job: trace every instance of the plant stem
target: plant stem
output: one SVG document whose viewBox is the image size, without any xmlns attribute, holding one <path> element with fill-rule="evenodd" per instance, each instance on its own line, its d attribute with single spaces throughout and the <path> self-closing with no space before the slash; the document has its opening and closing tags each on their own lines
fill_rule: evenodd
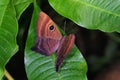
<svg viewBox="0 0 120 80">
<path fill-rule="evenodd" d="M 8 80 L 14 80 L 14 79 L 6 69 L 5 70 L 5 75 Z"/>
</svg>

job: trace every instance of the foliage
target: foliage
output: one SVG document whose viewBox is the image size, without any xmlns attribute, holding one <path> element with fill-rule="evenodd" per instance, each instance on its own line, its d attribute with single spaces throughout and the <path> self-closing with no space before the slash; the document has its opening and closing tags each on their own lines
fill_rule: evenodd
<svg viewBox="0 0 120 80">
<path fill-rule="evenodd" d="M 71 78 L 75 80 L 85 80 L 87 79 L 86 76 L 87 67 L 85 61 L 79 51 L 77 47 L 75 45 L 73 48 L 67 57 L 66 57 L 62 67 L 60 71 L 58 72 L 55 71 L 55 54 L 54 54 L 51 56 L 45 56 L 32 51 L 31 52 L 31 47 L 34 45 L 36 36 L 36 27 L 35 29 L 37 19 L 38 17 L 38 12 L 40 12 L 39 9 L 35 3 L 35 8 L 33 14 L 30 27 L 27 41 L 25 56 L 25 63 L 27 75 L 29 80 L 37 80 L 35 79 L 42 80 L 71 80 Z"/>
<path fill-rule="evenodd" d="M 17 51 L 18 49 L 16 41 L 16 37 L 18 33 L 18 24 L 17 20 L 19 20 L 21 15 L 30 4 L 30 3 L 34 3 L 34 11 L 33 13 L 31 22 L 29 31 L 28 38 L 26 43 L 25 56 L 25 62 L 26 72 L 29 80 L 38 79 L 47 79 L 45 80 L 54 79 L 63 79 L 61 80 L 71 79 L 71 77 L 77 80 L 84 80 L 88 79 L 86 77 L 87 66 L 85 61 L 78 49 L 74 44 L 74 46 L 69 54 L 65 60 L 60 72 L 59 73 L 55 72 L 55 65 L 54 67 L 55 59 L 55 54 L 54 54 L 51 56 L 47 57 L 36 53 L 30 50 L 32 49 L 29 49 L 33 46 L 35 39 L 36 34 L 35 27 L 37 21 L 38 13 L 40 12 L 38 6 L 36 5 L 36 1 L 33 2 L 32 0 L 22 0 L 24 1 L 18 0 L 8 0 L 4 1 L 1 0 L 0 7 L 1 5 L 1 10 L 0 14 L 1 18 L 0 23 L 1 21 L 0 30 L 0 36 L 1 40 L 0 41 L 1 46 L 0 53 L 1 51 L 0 58 L 0 78 L 1 80 L 4 74 L 5 65 Z M 39 65 L 36 65 L 37 64 Z M 77 65 L 79 66 L 76 66 Z M 64 75 L 65 74 L 67 75 Z M 34 76 L 35 75 L 37 76 Z"/>
<path fill-rule="evenodd" d="M 34 5 L 34 9 L 29 29 L 28 30 L 28 36 L 26 36 L 27 39 L 25 49 L 25 55 L 24 60 L 25 58 L 25 64 L 26 72 L 28 79 L 32 80 L 35 79 L 39 79 L 51 80 L 49 79 L 56 80 L 71 80 L 71 78 L 75 80 L 87 80 L 86 74 L 87 70 L 87 67 L 86 62 L 78 48 L 77 48 L 75 44 L 74 46 L 67 57 L 66 57 L 62 66 L 60 72 L 56 73 L 54 69 L 55 67 L 54 65 L 56 56 L 55 53 L 52 55 L 47 57 L 32 51 L 31 52 L 31 48 L 35 42 L 36 32 L 36 25 L 38 14 L 40 11 L 39 7 L 37 5 L 35 0 L 0 0 L 0 80 L 1 80 L 4 74 L 5 65 L 18 50 L 18 46 L 19 48 L 22 46 L 16 44 L 16 37 L 18 33 L 18 29 L 20 29 L 20 25 L 19 27 L 18 22 L 19 21 L 21 16 L 31 3 L 35 4 Z M 90 29 L 96 29 L 101 30 L 105 32 L 120 32 L 120 4 L 120 0 L 100 0 L 102 1 L 96 0 L 49 0 L 50 5 L 60 14 L 65 17 L 71 20 L 75 23 L 85 28 Z"/>
<path fill-rule="evenodd" d="M 0 3 L 0 80 L 1 80 L 2 77 L 4 73 L 4 68 L 9 59 L 13 56 L 18 49 L 18 47 L 16 43 L 16 37 L 18 29 L 18 25 L 16 17 L 16 13 L 12 2 L 8 0 L 4 1 L 6 0 L 1 0 Z"/>
<path fill-rule="evenodd" d="M 119 5 L 120 1 L 118 0 L 99 0 L 101 1 L 97 0 L 49 0 L 49 1 L 51 5 L 57 12 L 66 17 L 70 19 L 79 25 L 86 28 L 91 29 L 97 29 L 107 32 L 111 32 L 115 31 L 120 32 L 120 4 Z"/>
</svg>

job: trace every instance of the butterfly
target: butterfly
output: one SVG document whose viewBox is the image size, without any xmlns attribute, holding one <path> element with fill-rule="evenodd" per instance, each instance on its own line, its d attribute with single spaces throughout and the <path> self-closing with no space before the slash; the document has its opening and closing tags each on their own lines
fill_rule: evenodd
<svg viewBox="0 0 120 80">
<path fill-rule="evenodd" d="M 75 35 L 74 34 L 70 34 L 67 36 L 62 36 L 62 35 L 59 30 L 57 26 L 51 18 L 45 13 L 41 11 L 39 14 L 37 25 L 36 29 L 37 35 L 36 39 L 35 44 L 31 49 L 36 52 L 40 53 L 40 54 L 48 56 L 52 54 L 54 52 L 56 52 L 57 57 L 56 58 L 55 66 L 56 68 L 56 72 L 58 72 L 60 68 L 60 67 L 62 64 L 64 59 L 67 55 L 71 49 L 74 44 L 75 39 Z"/>
</svg>

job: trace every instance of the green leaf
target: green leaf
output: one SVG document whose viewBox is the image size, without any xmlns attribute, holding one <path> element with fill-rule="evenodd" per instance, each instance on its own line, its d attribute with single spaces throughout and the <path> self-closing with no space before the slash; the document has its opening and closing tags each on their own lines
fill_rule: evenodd
<svg viewBox="0 0 120 80">
<path fill-rule="evenodd" d="M 12 0 L 0 0 L 0 80 L 1 80 L 4 74 L 4 68 L 9 59 L 15 54 L 18 49 L 18 47 L 16 43 L 16 37 L 18 29 L 18 26 L 16 17 L 16 13 L 13 5 L 11 1 Z"/>
<path fill-rule="evenodd" d="M 111 32 L 115 31 L 120 32 L 120 0 L 49 0 L 49 2 L 54 9 L 60 14 L 70 19 L 74 22 L 83 27 L 90 29 L 98 29 L 104 31 Z"/>
<path fill-rule="evenodd" d="M 76 46 L 74 45 L 72 49 L 68 55 L 65 59 L 63 65 L 61 67 L 59 72 L 56 72 L 55 69 L 55 59 L 56 57 L 55 52 L 53 55 L 49 56 L 45 56 L 40 54 L 33 51 L 31 51 L 31 46 L 32 48 L 35 42 L 36 36 L 36 24 L 38 17 L 39 12 L 39 8 L 35 5 L 35 7 L 32 18 L 30 27 L 28 35 L 26 47 L 25 52 L 25 67 L 28 79 L 31 80 L 72 80 L 70 79 L 77 80 L 87 80 L 86 74 L 87 70 L 87 66 L 85 60 Z"/>
<path fill-rule="evenodd" d="M 33 1 L 34 0 L 13 0 L 13 1 L 15 8 L 17 14 L 16 15 L 17 19 L 19 19 L 21 15 L 25 10 Z"/>
</svg>

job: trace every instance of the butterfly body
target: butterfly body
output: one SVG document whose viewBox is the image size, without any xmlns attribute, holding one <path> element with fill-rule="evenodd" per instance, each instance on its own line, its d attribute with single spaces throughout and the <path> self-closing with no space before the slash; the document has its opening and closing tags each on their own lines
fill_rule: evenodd
<svg viewBox="0 0 120 80">
<path fill-rule="evenodd" d="M 44 55 L 48 55 L 47 56 L 52 54 L 52 53 L 56 51 L 57 52 L 57 56 L 55 65 L 56 67 L 56 71 L 59 71 L 59 69 L 61 65 L 62 64 L 64 59 L 69 52 L 72 47 L 74 43 L 75 37 L 73 34 L 71 34 L 67 36 L 62 36 L 62 35 L 58 29 L 57 26 L 48 15 L 43 12 L 40 12 L 37 24 L 36 32 L 37 30 L 37 36 L 35 44 L 32 48 L 32 50 Z"/>
</svg>

